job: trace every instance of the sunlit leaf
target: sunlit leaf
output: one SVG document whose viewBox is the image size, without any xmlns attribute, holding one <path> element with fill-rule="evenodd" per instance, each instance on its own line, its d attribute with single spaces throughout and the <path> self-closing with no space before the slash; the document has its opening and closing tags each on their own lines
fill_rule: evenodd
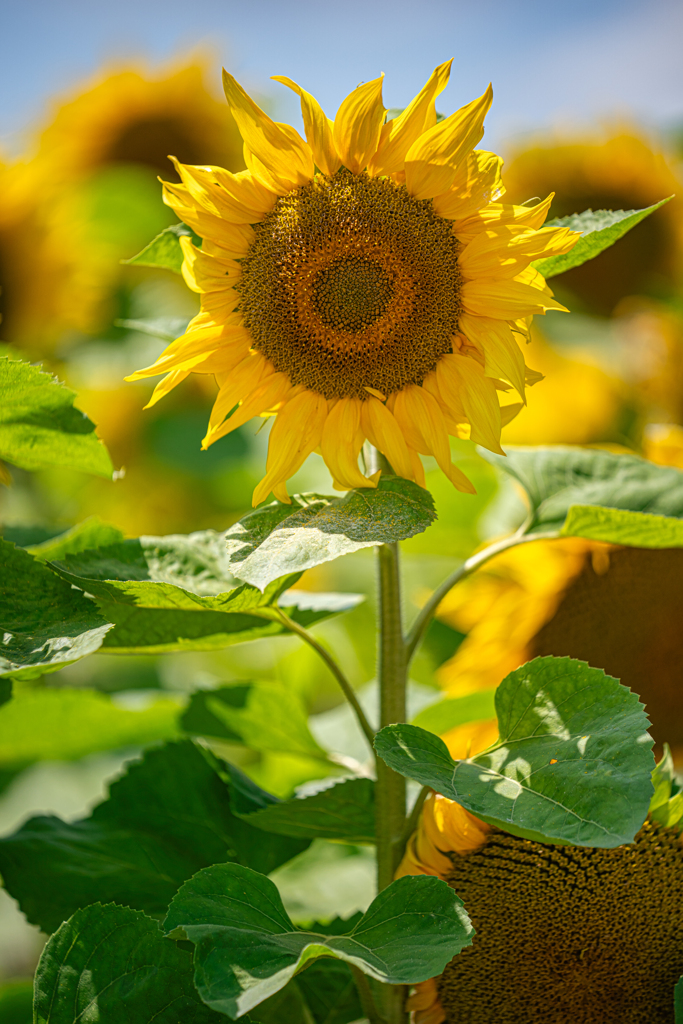
<svg viewBox="0 0 683 1024">
<path fill-rule="evenodd" d="M 95 433 L 95 426 L 84 413 L 74 407 L 76 394 L 50 374 L 24 361 L 0 355 L 0 458 L 27 471 L 56 467 L 74 469 L 108 478 L 114 473 L 108 452 Z"/>
<path fill-rule="evenodd" d="M 41 561 L 61 559 L 68 555 L 76 554 L 86 550 L 116 544 L 124 541 L 124 535 L 119 529 L 104 522 L 96 516 L 92 516 L 66 531 L 41 542 L 26 546 L 28 552 Z"/>
<path fill-rule="evenodd" d="M 224 864 L 206 868 L 184 885 L 172 902 L 164 926 L 170 937 L 190 939 L 195 945 L 195 983 L 204 1002 L 234 1019 L 278 991 L 312 960 L 328 955 L 356 966 L 372 977 L 388 984 L 412 984 L 439 974 L 452 957 L 471 942 L 473 930 L 460 900 L 442 880 L 430 876 L 406 877 L 394 882 L 374 899 L 368 910 L 347 935 L 329 935 L 297 930 L 286 913 L 276 887 L 269 879 L 245 867 Z"/>
<path fill-rule="evenodd" d="M 433 501 L 429 493 L 412 482 L 396 477 L 381 478 L 377 488 L 351 491 L 339 498 L 310 494 L 294 496 L 290 505 L 277 501 L 257 509 L 228 530 L 226 537 L 230 569 L 235 576 L 262 589 L 273 580 L 286 574 L 300 571 L 363 548 L 405 539 L 425 530 L 435 518 Z"/>
<path fill-rule="evenodd" d="M 673 197 L 668 197 L 649 207 L 638 210 L 604 210 L 594 211 L 590 210 L 549 221 L 545 226 L 566 226 L 575 231 L 580 232 L 582 236 L 570 252 L 535 261 L 532 266 L 548 279 L 578 266 L 595 257 L 611 246 L 641 221 L 667 203 Z"/>
<path fill-rule="evenodd" d="M 559 530 L 582 536 L 577 530 L 585 528 L 590 535 L 600 533 L 599 539 L 623 543 L 635 543 L 639 546 L 650 537 L 650 546 L 670 546 L 652 543 L 652 537 L 665 525 L 671 538 L 679 535 L 677 522 L 653 525 L 654 517 L 671 517 L 674 521 L 683 517 L 683 472 L 675 468 L 659 466 L 636 456 L 614 453 L 598 449 L 558 446 L 533 448 L 509 447 L 505 458 L 479 449 L 483 457 L 516 479 L 527 493 L 531 509 L 528 532 L 537 533 Z M 633 517 L 605 516 L 606 508 L 648 514 L 637 520 Z M 567 519 L 571 506 L 601 506 L 592 513 L 580 508 Z"/>
<path fill-rule="evenodd" d="M 646 817 L 653 790 L 651 774 L 654 765 L 646 715 L 637 695 L 603 672 L 573 659 L 547 657 L 536 659 L 507 676 L 497 689 L 495 701 L 500 738 L 489 750 L 468 759 L 454 760 L 441 738 L 412 725 L 390 725 L 377 734 L 375 744 L 379 755 L 395 770 L 453 799 L 483 820 L 521 837 L 586 846 L 610 848 L 631 842 Z"/>
<path fill-rule="evenodd" d="M 595 506 L 574 505 L 568 510 L 567 517 L 561 531 L 561 536 L 574 536 L 621 545 L 645 548 L 666 548 L 683 547 L 683 518 Z"/>
<path fill-rule="evenodd" d="M 102 1024 L 151 1024 L 220 1024 L 221 1018 L 200 1002 L 192 982 L 192 955 L 163 936 L 157 922 L 138 911 L 116 905 L 96 903 L 75 913 L 49 940 L 41 956 L 35 979 L 35 1024 L 82 1024 L 93 1021 Z"/>
<path fill-rule="evenodd" d="M 121 262 L 126 264 L 167 269 L 180 274 L 184 257 L 179 239 L 183 236 L 190 237 L 195 245 L 201 246 L 201 241 L 183 222 L 170 226 L 161 231 L 147 246 L 134 256 Z"/>
<path fill-rule="evenodd" d="M 97 806 L 90 817 L 70 823 L 53 816 L 32 817 L 17 832 L 0 840 L 0 869 L 7 889 L 30 921 L 49 933 L 77 909 L 98 900 L 112 901 L 154 914 L 163 914 L 181 884 L 202 868 L 214 863 L 231 860 L 268 873 L 307 848 L 308 840 L 266 835 L 235 815 L 231 808 L 231 788 L 223 767 L 211 754 L 186 741 L 147 752 L 142 761 L 132 763 L 123 777 L 111 785 L 109 799 Z"/>
</svg>

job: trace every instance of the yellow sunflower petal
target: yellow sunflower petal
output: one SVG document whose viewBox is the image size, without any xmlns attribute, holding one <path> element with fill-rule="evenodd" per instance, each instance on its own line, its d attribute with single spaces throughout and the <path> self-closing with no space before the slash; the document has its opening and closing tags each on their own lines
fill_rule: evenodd
<svg viewBox="0 0 683 1024">
<path fill-rule="evenodd" d="M 420 136 L 409 150 L 405 161 L 406 183 L 410 195 L 418 199 L 427 199 L 442 194 L 451 187 L 455 179 L 459 165 L 475 147 L 483 136 L 483 121 L 492 101 L 492 89 L 490 85 L 483 96 L 462 108 Z"/>
<path fill-rule="evenodd" d="M 170 157 L 182 181 L 192 198 L 210 212 L 217 214 L 232 222 L 253 224 L 261 220 L 272 207 L 276 197 L 273 193 L 260 186 L 260 195 L 254 187 L 260 185 L 250 176 L 250 187 L 244 187 L 244 181 L 222 169 L 203 166 L 185 165 Z"/>
<path fill-rule="evenodd" d="M 292 389 L 291 382 L 284 373 L 275 373 L 266 376 L 252 393 L 244 397 L 237 410 L 214 431 L 208 432 L 202 442 L 202 448 L 205 449 L 218 440 L 243 425 L 251 419 L 268 411 L 286 400 Z"/>
<path fill-rule="evenodd" d="M 436 68 L 421 91 L 400 115 L 383 126 L 378 150 L 369 162 L 368 173 L 372 175 L 390 175 L 402 169 L 407 152 L 419 136 L 436 124 L 435 99 L 444 89 L 448 83 L 452 59 Z"/>
<path fill-rule="evenodd" d="M 486 376 L 500 378 L 510 382 L 525 402 L 525 368 L 524 358 L 511 329 L 505 321 L 492 319 L 487 317 L 477 317 L 464 313 L 460 318 L 459 324 L 460 328 L 470 342 L 481 351 L 485 359 L 484 371 Z"/>
<path fill-rule="evenodd" d="M 248 347 L 251 343 L 251 334 L 242 326 L 228 327 L 218 324 L 198 330 L 190 330 L 184 335 L 169 345 L 153 364 L 136 372 L 124 379 L 133 381 L 168 372 L 173 369 L 188 369 L 201 362 L 212 352 L 219 348 L 231 345 L 244 345 Z"/>
<path fill-rule="evenodd" d="M 202 238 L 209 237 L 223 248 L 226 256 L 239 257 L 246 255 L 256 235 L 250 225 L 231 222 L 196 206 L 185 186 L 162 181 L 162 198 L 165 204 L 172 208 L 179 218 L 190 227 Z"/>
<path fill-rule="evenodd" d="M 491 228 L 503 227 L 508 225 L 523 229 L 538 229 L 543 225 L 555 194 L 551 193 L 546 199 L 533 206 L 528 207 L 491 202 L 471 214 L 457 221 L 454 227 L 454 231 L 459 240 L 466 244 L 471 241 L 481 232 Z"/>
<path fill-rule="evenodd" d="M 234 118 L 246 146 L 273 176 L 295 188 L 311 180 L 314 172 L 313 160 L 310 148 L 292 127 L 287 131 L 270 119 L 258 106 L 230 74 L 223 70 L 223 83 L 226 96 Z"/>
<path fill-rule="evenodd" d="M 360 428 L 362 402 L 355 398 L 341 398 L 331 409 L 325 422 L 321 442 L 322 456 L 336 483 L 340 485 L 340 489 L 349 490 L 360 487 L 376 487 L 377 478 L 374 474 L 372 479 L 365 478 L 358 467 L 358 457 L 364 440 Z"/>
<path fill-rule="evenodd" d="M 232 367 L 220 389 L 211 412 L 207 435 L 213 434 L 222 423 L 233 408 L 247 395 L 253 393 L 268 370 L 272 372 L 272 368 L 261 354 L 256 352 L 249 352 L 247 356 Z"/>
<path fill-rule="evenodd" d="M 406 441 L 397 421 L 389 409 L 377 398 L 370 396 L 362 403 L 361 416 L 361 426 L 366 436 L 375 447 L 384 454 L 396 474 L 406 479 L 413 479 L 412 465 Z"/>
<path fill-rule="evenodd" d="M 504 194 L 505 190 L 502 183 L 501 173 L 503 163 L 502 159 L 492 152 L 474 150 L 460 165 L 449 191 L 433 198 L 433 208 L 438 215 L 458 222 L 474 214 L 482 207 L 486 209 L 487 205 Z"/>
<path fill-rule="evenodd" d="M 285 76 L 271 76 L 274 80 L 293 90 L 301 98 L 301 109 L 307 141 L 312 151 L 315 164 L 319 167 L 322 172 L 331 176 L 341 167 L 341 161 L 336 149 L 332 126 L 316 99 L 291 79 Z"/>
<path fill-rule="evenodd" d="M 441 469 L 451 481 L 457 489 L 470 493 L 476 493 L 475 489 L 462 472 L 451 463 L 450 447 L 447 427 L 439 404 L 430 392 L 414 384 L 395 394 L 393 412 L 410 446 L 420 453 L 433 456 Z"/>
<path fill-rule="evenodd" d="M 461 293 L 463 308 L 466 312 L 478 316 L 487 316 L 497 319 L 509 320 L 531 315 L 543 314 L 549 309 L 567 311 L 565 307 L 550 297 L 539 288 L 516 280 L 499 281 L 483 279 L 464 282 Z"/>
<path fill-rule="evenodd" d="M 344 166 L 357 175 L 367 166 L 378 147 L 385 111 L 382 99 L 383 75 L 376 79 L 358 86 L 342 103 L 337 113 L 334 124 L 334 138 L 336 149 Z"/>
<path fill-rule="evenodd" d="M 483 368 L 472 358 L 457 354 L 443 356 L 437 365 L 437 378 L 440 391 L 449 405 L 451 394 L 455 403 L 461 402 L 471 427 L 471 439 L 496 453 L 505 454 L 500 446 L 501 420 L 500 408 L 495 387 L 492 381 L 484 375 Z"/>
<path fill-rule="evenodd" d="M 188 370 L 175 370 L 168 373 L 156 386 L 148 403 L 144 408 L 146 410 L 152 408 L 157 402 L 168 394 L 179 384 L 187 378 L 192 371 Z"/>
<path fill-rule="evenodd" d="M 531 261 L 546 256 L 568 253 L 574 246 L 580 235 L 566 227 L 551 227 L 534 230 L 520 229 L 513 225 L 481 231 L 460 253 L 458 261 L 464 277 L 471 279 L 481 277 L 503 279 L 515 276 L 527 267 Z"/>
<path fill-rule="evenodd" d="M 186 284 L 193 291 L 201 294 L 228 288 L 241 277 L 241 271 L 239 263 L 228 257 L 215 257 L 197 248 L 188 236 L 181 236 L 179 240 L 184 258 L 181 271 Z"/>
<path fill-rule="evenodd" d="M 289 400 L 279 412 L 271 428 L 265 476 L 254 491 L 253 506 L 260 504 L 277 485 L 282 485 L 298 470 L 305 460 L 320 444 L 328 407 L 327 401 L 323 396 L 311 391 L 304 390 Z M 285 491 L 280 490 L 280 500 L 290 501 Z"/>
<path fill-rule="evenodd" d="M 412 1024 L 444 1024 L 446 1016 L 439 999 L 436 979 L 430 979 L 417 984 L 406 1001 L 406 1009 L 410 1012 Z"/>
</svg>

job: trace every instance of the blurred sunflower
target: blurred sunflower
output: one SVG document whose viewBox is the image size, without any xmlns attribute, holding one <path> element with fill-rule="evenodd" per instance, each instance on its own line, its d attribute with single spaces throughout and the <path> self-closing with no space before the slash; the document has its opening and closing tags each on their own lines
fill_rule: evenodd
<svg viewBox="0 0 683 1024">
<path fill-rule="evenodd" d="M 644 208 L 667 196 L 678 194 L 672 201 L 640 224 L 615 246 L 601 254 L 596 261 L 563 274 L 562 288 L 578 298 L 588 312 L 610 314 L 621 299 L 627 296 L 669 293 L 674 285 L 680 284 L 683 271 L 683 203 L 680 179 L 670 160 L 650 142 L 633 131 L 623 131 L 604 141 L 561 141 L 536 145 L 516 154 L 506 170 L 506 185 L 512 202 L 523 202 L 534 196 L 545 196 L 551 188 L 557 191 L 551 209 L 551 217 L 561 217 L 587 209 L 625 209 Z"/>
<path fill-rule="evenodd" d="M 683 549 L 659 550 L 624 547 L 572 538 L 523 545 L 501 554 L 452 591 L 439 607 L 439 618 L 467 635 L 454 656 L 438 670 L 439 683 L 453 697 L 496 687 L 510 671 L 539 655 L 571 656 L 603 669 L 636 692 L 646 705 L 656 743 L 670 742 L 675 762 L 683 765 L 683 717 L 680 712 L 683 689 L 680 667 L 683 657 L 683 632 L 680 627 L 680 609 L 683 604 Z M 683 465 L 683 430 L 675 426 L 659 425 L 650 429 L 645 440 L 645 455 L 660 464 Z M 461 726 L 443 738 L 463 754 L 484 749 L 495 737 L 495 720 Z"/>
<path fill-rule="evenodd" d="M 274 123 L 227 73 L 223 73 L 227 99 L 243 138 L 248 171 L 234 176 L 218 166 L 175 164 L 183 184 L 164 183 L 165 202 L 204 240 L 201 251 L 183 237 L 185 282 L 201 296 L 201 312 L 154 364 L 128 378 L 134 380 L 165 373 L 151 400 L 155 402 L 193 372 L 214 374 L 220 387 L 204 442 L 205 448 L 256 415 L 278 413 L 270 435 L 266 475 L 253 494 L 254 505 L 272 493 L 288 502 L 286 481 L 318 447 L 339 489 L 376 486 L 378 473 L 367 478 L 357 465 L 365 438 L 383 453 L 399 476 L 425 483 L 419 455 L 432 455 L 457 489 L 474 490 L 451 460 L 448 435 L 466 436 L 499 453 L 502 420 L 498 391 L 514 388 L 523 403 L 526 385 L 540 378 L 526 367 L 517 337 L 526 337 L 531 315 L 562 308 L 530 263 L 543 255 L 568 252 L 578 237 L 565 228 L 542 228 L 552 196 L 530 207 L 501 204 L 500 160 L 493 154 L 475 150 L 492 97 L 491 90 L 437 124 L 435 100 L 448 82 L 450 61 L 435 70 L 424 88 L 400 116 L 385 123 L 381 77 L 358 87 L 343 102 L 332 124 L 313 97 L 287 78 L 276 78 L 300 94 L 306 141 L 291 127 Z M 505 417 L 520 408 L 508 405 Z"/>
<path fill-rule="evenodd" d="M 683 846 L 679 827 L 648 818 L 631 845 L 602 849 L 545 844 L 519 838 L 488 826 L 449 799 L 432 793 L 426 800 L 417 832 L 412 836 L 396 876 L 427 874 L 444 878 L 463 900 L 476 930 L 473 944 L 452 960 L 440 977 L 417 985 L 407 1004 L 415 1024 L 574 1024 L 674 1024 L 673 989 L 683 971 L 683 929 L 679 909 L 683 872 Z"/>
</svg>

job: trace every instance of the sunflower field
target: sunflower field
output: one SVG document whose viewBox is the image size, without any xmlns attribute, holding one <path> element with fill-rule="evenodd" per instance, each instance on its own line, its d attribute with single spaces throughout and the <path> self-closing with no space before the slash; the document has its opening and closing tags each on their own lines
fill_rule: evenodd
<svg viewBox="0 0 683 1024">
<path fill-rule="evenodd" d="M 225 70 L 223 102 L 206 89 L 204 65 L 189 61 L 160 76 L 130 70 L 105 76 L 57 109 L 25 158 L 0 163 L 0 636 L 0 1024 L 588 1024 L 683 1024 L 683 209 L 677 157 L 629 125 L 595 138 L 539 138 L 504 161 L 482 144 L 492 88 L 446 117 L 437 112 L 452 66 L 441 63 L 405 110 L 384 106 L 393 84 L 377 76 L 350 90 L 333 118 L 292 78 L 274 79 L 300 101 L 303 132 L 276 120 Z"/>
</svg>

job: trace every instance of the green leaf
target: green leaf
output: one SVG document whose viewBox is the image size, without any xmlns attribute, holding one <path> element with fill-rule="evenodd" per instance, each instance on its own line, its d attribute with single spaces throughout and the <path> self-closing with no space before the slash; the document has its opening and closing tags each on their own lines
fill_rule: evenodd
<svg viewBox="0 0 683 1024">
<path fill-rule="evenodd" d="M 335 840 L 352 843 L 375 843 L 374 798 L 375 784 L 368 778 L 355 778 L 341 781 L 331 780 L 316 793 L 303 795 L 281 803 L 274 803 L 253 813 L 239 815 L 248 823 L 269 832 L 294 837 Z"/>
<path fill-rule="evenodd" d="M 0 675 L 12 675 L 18 678 L 29 678 L 57 670 L 86 655 L 98 650 L 111 626 L 93 603 L 25 551 L 4 540 L 0 540 L 0 562 L 3 567 L 0 583 L 0 632 L 4 634 L 0 657 Z"/>
<path fill-rule="evenodd" d="M 363 599 L 363 595 L 313 594 L 288 589 L 299 579 L 300 573 L 295 573 L 272 582 L 263 593 L 244 583 L 232 591 L 219 593 L 232 578 L 225 565 L 227 559 L 221 542 L 219 555 L 216 549 L 220 535 L 207 531 L 187 536 L 146 537 L 107 544 L 92 550 L 78 550 L 48 564 L 66 582 L 94 596 L 102 616 L 115 625 L 104 642 L 105 648 L 122 653 L 163 653 L 181 650 L 212 650 L 261 637 L 288 634 L 289 630 L 276 611 L 279 599 L 287 592 L 280 603 L 295 622 L 307 626 L 353 607 Z"/>
<path fill-rule="evenodd" d="M 582 846 L 612 848 L 632 841 L 646 817 L 653 790 L 651 775 L 653 764 L 647 718 L 637 696 L 604 672 L 569 658 L 542 657 L 528 663 L 506 677 L 497 689 L 495 701 L 500 738 L 489 750 L 465 760 L 453 760 L 441 738 L 411 725 L 391 725 L 376 735 L 376 751 L 391 768 L 455 800 L 483 820 L 521 837 Z"/>
<path fill-rule="evenodd" d="M 683 976 L 677 983 L 674 989 L 674 1000 L 675 1024 L 683 1024 Z"/>
<path fill-rule="evenodd" d="M 531 511 L 528 532 L 564 531 L 567 526 L 575 533 L 583 525 L 588 530 L 604 533 L 600 538 L 608 541 L 611 537 L 609 520 L 601 518 L 605 509 L 618 509 L 630 512 L 647 513 L 649 517 L 683 518 L 683 472 L 673 468 L 660 466 L 635 456 L 612 453 L 604 450 L 559 446 L 542 448 L 509 447 L 505 458 L 479 449 L 484 458 L 506 472 L 520 483 L 528 495 Z M 632 536 L 638 538 L 637 545 L 641 546 L 640 537 L 652 537 L 653 529 L 644 516 L 640 526 L 634 526 L 635 520 L 630 520 L 627 529 L 625 520 L 616 517 L 611 523 L 617 543 L 629 542 L 618 538 Z M 567 521 L 571 506 L 601 506 L 593 517 L 580 509 Z M 679 528 L 675 522 L 669 522 L 670 537 Z"/>
<path fill-rule="evenodd" d="M 41 562 L 56 559 L 61 559 L 68 555 L 75 554 L 94 548 L 120 543 L 124 540 L 124 535 L 119 529 L 104 522 L 96 516 L 92 516 L 64 532 L 39 543 L 27 546 L 26 550 Z"/>
<path fill-rule="evenodd" d="M 195 984 L 204 1002 L 234 1019 L 278 991 L 309 962 L 321 956 L 333 957 L 354 965 L 372 977 L 387 984 L 413 984 L 439 974 L 452 957 L 471 942 L 473 930 L 460 900 L 443 880 L 428 876 L 406 877 L 392 883 L 377 896 L 366 913 L 347 935 L 329 935 L 297 930 L 286 914 L 276 886 L 268 879 L 245 867 L 234 865 L 216 865 L 200 872 L 182 887 L 172 902 L 164 926 L 170 936 L 187 938 L 195 944 Z"/>
<path fill-rule="evenodd" d="M 470 694 L 462 697 L 443 700 L 424 709 L 413 719 L 413 725 L 431 732 L 441 735 L 452 729 L 470 722 L 479 721 L 492 718 L 495 714 L 495 691 L 487 690 Z"/>
<path fill-rule="evenodd" d="M 93 690 L 59 688 L 21 688 L 15 693 L 14 699 L 0 707 L 0 770 L 20 770 L 39 760 L 72 761 L 99 751 L 139 746 L 177 736 L 179 731 L 178 720 L 180 709 L 176 700 L 169 698 L 160 698 L 144 709 L 132 711 L 119 706 L 107 695 Z"/>
<path fill-rule="evenodd" d="M 308 727 L 306 710 L 298 696 L 282 684 L 273 682 L 245 682 L 217 689 L 200 691 L 193 694 L 189 705 L 179 723 L 190 735 L 211 736 L 243 744 L 255 750 L 311 756 L 327 760 L 327 755 L 314 739 Z"/>
<path fill-rule="evenodd" d="M 237 817 L 232 811 L 230 781 L 218 759 L 187 740 L 147 752 L 142 761 L 131 763 L 126 774 L 111 785 L 109 799 L 97 806 L 90 817 L 70 824 L 50 815 L 31 818 L 13 835 L 0 839 L 0 868 L 6 889 L 17 899 L 27 919 L 49 933 L 79 908 L 98 900 L 113 901 L 158 915 L 164 914 L 178 887 L 200 869 L 214 863 L 229 860 L 253 866 L 257 871 L 270 872 L 308 847 L 307 840 L 272 836 L 266 843 L 264 833 Z"/>
<path fill-rule="evenodd" d="M 219 1024 L 220 1018 L 199 1001 L 192 982 L 192 958 L 189 952 L 164 938 L 156 922 L 140 912 L 118 906 L 97 903 L 75 913 L 48 941 L 37 968 L 35 983 L 35 1024 L 121 1024 L 123 1018 L 129 1024 Z"/>
<path fill-rule="evenodd" d="M 566 254 L 553 256 L 535 261 L 532 266 L 548 279 L 580 265 L 593 258 L 611 246 L 630 230 L 648 216 L 670 201 L 671 196 L 649 207 L 638 210 L 619 211 L 604 210 L 594 211 L 590 210 L 549 221 L 546 226 L 566 226 L 581 233 L 581 237 L 572 250 Z"/>
<path fill-rule="evenodd" d="M 683 518 L 678 518 L 597 506 L 574 505 L 570 508 L 561 531 L 561 536 L 576 536 L 599 541 L 643 548 L 671 548 L 683 546 Z"/>
<path fill-rule="evenodd" d="M 12 680 L 7 678 L 0 678 L 0 706 L 8 702 L 12 697 L 12 689 L 13 687 Z"/>
<path fill-rule="evenodd" d="M 180 237 L 185 236 L 190 237 L 192 241 L 197 247 L 201 247 L 201 239 L 188 227 L 183 222 L 170 226 L 161 231 L 155 238 L 136 255 L 128 259 L 120 260 L 124 264 L 168 269 L 180 274 L 184 258 L 180 243 Z"/>
<path fill-rule="evenodd" d="M 20 360 L 0 356 L 0 458 L 28 471 L 56 467 L 74 469 L 108 478 L 112 478 L 113 468 L 108 452 L 95 433 L 95 426 L 84 413 L 74 407 L 75 393 L 47 372 Z"/>
<path fill-rule="evenodd" d="M 228 530 L 226 537 L 230 570 L 237 577 L 263 590 L 271 581 L 288 573 L 298 572 L 363 548 L 406 539 L 426 530 L 436 516 L 431 495 L 414 483 L 397 477 L 381 477 L 377 489 L 354 490 L 339 498 L 310 494 L 294 496 L 290 505 L 277 501 L 257 509 Z"/>
</svg>

